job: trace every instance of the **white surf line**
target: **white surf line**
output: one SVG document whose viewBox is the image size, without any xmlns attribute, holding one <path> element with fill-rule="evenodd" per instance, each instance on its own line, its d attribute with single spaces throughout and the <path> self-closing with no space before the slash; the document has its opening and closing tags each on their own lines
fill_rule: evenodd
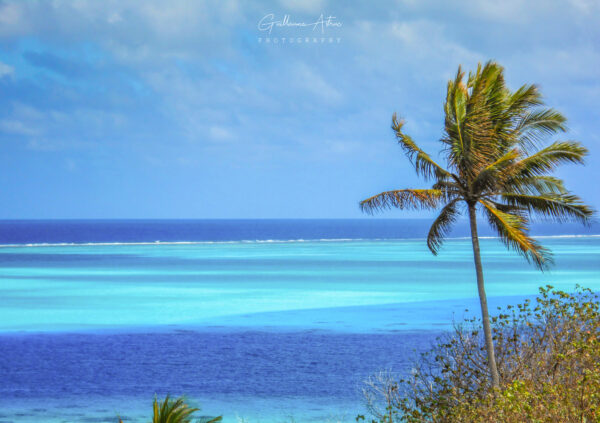
<svg viewBox="0 0 600 423">
<path fill-rule="evenodd" d="M 98 242 L 76 243 L 35 243 L 13 244 L 0 244 L 0 248 L 52 247 L 111 246 L 142 246 L 165 245 L 200 245 L 223 244 L 257 244 L 300 243 L 339 242 L 392 241 L 421 241 L 427 238 L 322 238 L 319 239 L 301 239 L 279 240 L 270 239 L 264 240 L 246 240 L 224 241 L 164 241 L 142 242 Z M 572 235 L 565 234 L 561 235 L 534 235 L 533 238 L 544 239 L 565 239 L 588 238 L 600 238 L 600 234 L 584 234 Z M 470 236 L 465 236 L 461 237 L 450 237 L 446 240 L 467 240 L 471 238 Z M 480 236 L 479 239 L 497 239 L 500 237 L 492 236 Z"/>
</svg>

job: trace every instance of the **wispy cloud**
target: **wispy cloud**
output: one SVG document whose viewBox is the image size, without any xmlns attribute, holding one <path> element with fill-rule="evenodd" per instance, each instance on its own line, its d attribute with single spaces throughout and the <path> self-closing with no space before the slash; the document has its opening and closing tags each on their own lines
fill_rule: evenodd
<svg viewBox="0 0 600 423">
<path fill-rule="evenodd" d="M 573 132 L 596 155 L 600 154 L 597 97 L 600 93 L 598 3 L 590 0 L 476 1 L 461 2 L 398 0 L 371 2 L 318 0 L 302 1 L 291 0 L 172 2 L 130 0 L 37 2 L 9 0 L 0 2 L 0 136 L 9 141 L 11 159 L 3 165 L 20 162 L 73 171 L 66 156 L 81 169 L 103 169 L 96 186 L 105 193 L 118 188 L 113 175 L 128 175 L 133 181 L 147 169 L 163 169 L 170 186 L 183 186 L 198 174 L 184 174 L 180 168 L 219 177 L 224 191 L 236 185 L 251 193 L 262 180 L 272 181 L 273 199 L 285 195 L 286 186 L 315 173 L 331 179 L 331 184 L 341 187 L 335 198 L 342 204 L 353 204 L 364 194 L 359 187 L 371 184 L 375 190 L 384 178 L 419 184 L 396 147 L 388 125 L 394 110 L 406 117 L 411 134 L 428 149 L 435 151 L 442 128 L 442 103 L 446 81 L 461 63 L 469 68 L 492 57 L 506 65 L 509 84 L 514 87 L 527 82 L 539 82 L 550 103 L 568 114 Z M 334 15 L 343 25 L 336 31 L 340 44 L 267 45 L 258 43 L 257 21 L 267 13 L 286 14 L 309 21 L 323 13 Z M 357 215 L 341 206 L 327 212 L 331 215 Z M 574 172 L 573 187 L 592 193 Z M 277 205 L 280 215 L 293 215 L 295 208 Z M 298 197 L 320 195 L 300 185 Z M 256 204 L 256 214 L 268 212 L 269 203 Z M 598 177 L 598 167 L 590 166 L 585 172 Z"/>
<path fill-rule="evenodd" d="M 14 67 L 8 65 L 4 63 L 0 62 L 0 78 L 7 77 L 5 76 L 10 76 L 14 74 Z"/>
</svg>

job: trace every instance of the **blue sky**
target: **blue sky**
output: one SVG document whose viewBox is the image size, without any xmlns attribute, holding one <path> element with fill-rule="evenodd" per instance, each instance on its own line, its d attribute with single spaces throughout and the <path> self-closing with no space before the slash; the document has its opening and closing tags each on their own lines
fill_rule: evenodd
<svg viewBox="0 0 600 423">
<path fill-rule="evenodd" d="M 0 1 L 0 199 L 0 218 L 180 218 L 359 217 L 358 200 L 385 189 L 426 186 L 418 180 L 394 139 L 389 123 L 395 110 L 408 120 L 407 130 L 425 149 L 437 156 L 443 121 L 442 106 L 446 83 L 460 63 L 468 69 L 493 57 L 505 66 L 509 85 L 514 88 L 526 83 L 539 83 L 549 105 L 567 114 L 570 131 L 563 138 L 580 140 L 591 150 L 587 167 L 566 167 L 560 171 L 568 186 L 596 208 L 600 208 L 600 50 L 599 3 L 593 0 L 547 1 L 385 1 L 371 2 L 311 0 L 246 1 Z M 266 42 L 267 33 L 258 30 L 258 22 L 268 13 L 281 20 L 286 13 L 293 22 L 313 23 L 323 14 L 342 24 L 314 31 L 309 27 L 274 28 L 270 36 L 279 42 Z M 315 34 L 326 42 L 283 42 Z M 413 213 L 392 212 L 386 217 L 417 216 Z"/>
</svg>

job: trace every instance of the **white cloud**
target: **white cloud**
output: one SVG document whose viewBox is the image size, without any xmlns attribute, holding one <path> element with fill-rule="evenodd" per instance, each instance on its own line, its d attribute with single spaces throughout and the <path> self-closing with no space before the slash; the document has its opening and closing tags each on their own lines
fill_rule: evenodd
<svg viewBox="0 0 600 423">
<path fill-rule="evenodd" d="M 118 13 L 117 12 L 110 14 L 110 15 L 107 20 L 108 23 L 113 24 L 118 23 L 123 21 L 123 19 L 121 15 Z"/>
<path fill-rule="evenodd" d="M 280 0 L 280 4 L 286 9 L 290 11 L 302 12 L 309 13 L 318 13 L 323 12 L 325 2 L 322 0 Z"/>
<path fill-rule="evenodd" d="M 331 104 L 339 103 L 343 97 L 341 93 L 332 85 L 331 81 L 327 81 L 319 72 L 317 66 L 310 66 L 303 62 L 298 62 L 294 65 L 295 83 L 300 89 L 307 91 L 320 101 Z"/>
<path fill-rule="evenodd" d="M 166 7 L 163 1 L 155 0 L 140 2 L 133 0 L 120 0 L 92 1 L 67 0 L 63 1 L 43 2 L 14 1 L 0 2 L 0 39 L 15 40 L 22 36 L 33 36 L 43 39 L 71 42 L 78 40 L 93 41 L 114 54 L 125 64 L 148 65 L 175 58 L 204 57 L 210 52 L 221 54 L 233 51 L 231 37 L 243 17 L 237 1 L 211 1 L 191 2 L 183 0 L 172 0 Z"/>
<path fill-rule="evenodd" d="M 14 67 L 11 66 L 4 63 L 0 62 L 0 78 L 2 78 L 8 76 L 14 75 Z"/>
<path fill-rule="evenodd" d="M 495 0 L 470 0 L 472 1 L 466 2 L 464 10 L 471 13 L 474 16 L 478 16 L 487 19 L 497 21 L 509 21 L 513 23 L 517 21 L 522 21 L 527 18 L 528 6 L 532 6 L 534 2 L 523 0 L 505 0 L 501 1 Z"/>
<path fill-rule="evenodd" d="M 365 63 L 371 68 L 381 64 L 372 60 L 373 54 L 380 56 L 387 63 L 379 69 L 398 75 L 400 68 L 404 74 L 408 71 L 413 72 L 420 78 L 426 78 L 433 74 L 434 78 L 445 80 L 452 76 L 448 72 L 451 65 L 451 72 L 455 71 L 458 64 L 473 65 L 486 58 L 478 52 L 466 47 L 460 42 L 448 34 L 444 25 L 432 20 L 424 19 L 415 20 L 399 20 L 378 24 L 366 21 L 359 23 L 361 42 L 365 49 L 362 56 Z"/>
<path fill-rule="evenodd" d="M 225 141 L 230 140 L 234 137 L 233 136 L 232 132 L 226 128 L 219 126 L 213 126 L 209 128 L 209 134 L 210 138 L 216 141 Z"/>
<path fill-rule="evenodd" d="M 23 4 L 4 2 L 0 4 L 0 36 L 5 35 L 17 35 L 22 34 L 31 29 L 27 23 L 24 15 Z"/>
<path fill-rule="evenodd" d="M 18 135 L 33 136 L 40 134 L 41 131 L 37 128 L 34 127 L 19 120 L 11 119 L 5 119 L 0 121 L 0 131 L 4 132 Z"/>
<path fill-rule="evenodd" d="M 587 14 L 596 13 L 600 10 L 600 3 L 596 0 L 569 0 L 569 3 L 578 10 Z"/>
<path fill-rule="evenodd" d="M 0 37 L 4 43 L 17 42 L 25 35 L 59 46 L 82 42 L 98 47 L 109 78 L 122 72 L 142 87 L 150 109 L 158 111 L 156 124 L 177 139 L 188 141 L 221 141 L 243 136 L 266 139 L 264 123 L 278 121 L 272 127 L 274 132 L 285 128 L 301 137 L 314 139 L 314 146 L 324 139 L 337 139 L 335 135 L 322 133 L 330 130 L 340 113 L 357 113 L 361 118 L 348 121 L 342 130 L 353 132 L 362 124 L 370 126 L 375 118 L 360 113 L 368 109 L 384 115 L 383 132 L 389 128 L 389 116 L 396 109 L 417 125 L 412 134 L 430 136 L 439 132 L 440 104 L 446 80 L 452 77 L 459 63 L 469 69 L 493 55 L 507 65 L 507 73 L 518 76 L 517 82 L 537 81 L 537 74 L 552 73 L 547 79 L 557 86 L 560 74 L 573 81 L 584 79 L 580 89 L 588 89 L 598 63 L 595 48 L 580 41 L 586 38 L 572 21 L 556 19 L 558 9 L 585 22 L 594 5 L 593 0 L 570 0 L 546 5 L 539 0 L 482 1 L 453 4 L 412 0 L 370 3 L 350 2 L 331 3 L 324 0 L 282 0 L 251 3 L 211 0 L 196 2 L 174 0 L 167 6 L 157 0 L 140 3 L 134 0 L 80 1 L 63 0 L 51 2 L 0 2 Z M 333 12 L 343 23 L 340 46 L 287 46 L 266 50 L 251 44 L 258 18 L 265 12 L 299 14 L 298 19 L 309 19 L 316 14 Z M 94 138 L 110 134 L 112 130 L 130 129 L 104 106 L 89 109 L 87 103 L 76 106 L 86 111 L 44 111 L 44 117 L 38 121 L 15 114 L 7 117 L 4 129 L 54 133 L 60 125 L 81 124 Z M 65 90 L 71 90 L 68 102 L 79 97 L 78 86 L 59 89 L 63 99 Z M 540 19 L 538 26 L 521 24 L 537 16 L 552 17 L 549 21 Z M 332 143 L 331 149 L 342 152 L 349 145 Z M 586 25 L 587 39 L 593 39 L 594 26 Z M 299 130 L 307 118 L 313 119 L 311 128 Z M 112 95 L 109 82 L 104 81 L 106 90 Z M 132 128 L 137 135 L 143 128 Z M 508 26 L 516 31 L 501 31 Z"/>
</svg>

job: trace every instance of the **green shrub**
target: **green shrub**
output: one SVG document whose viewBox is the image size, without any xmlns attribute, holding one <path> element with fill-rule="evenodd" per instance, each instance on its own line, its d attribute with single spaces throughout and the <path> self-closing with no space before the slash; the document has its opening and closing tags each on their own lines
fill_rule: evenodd
<svg viewBox="0 0 600 423">
<path fill-rule="evenodd" d="M 502 422 L 511 423 L 534 422 L 581 423 L 600 422 L 600 316 L 598 298 L 592 291 L 578 286 L 574 294 L 554 290 L 550 285 L 540 289 L 540 295 L 534 301 L 499 309 L 499 314 L 492 318 L 494 344 L 501 384 L 499 389 L 493 389 L 488 376 L 485 348 L 480 328 L 480 319 L 473 318 L 456 325 L 453 331 L 439 338 L 431 350 L 421 355 L 411 375 L 401 379 L 384 372 L 369 379 L 364 390 L 368 409 L 374 418 L 373 422 L 441 423 L 450 422 Z M 365 420 L 364 416 L 358 416 L 357 420 Z"/>
</svg>

